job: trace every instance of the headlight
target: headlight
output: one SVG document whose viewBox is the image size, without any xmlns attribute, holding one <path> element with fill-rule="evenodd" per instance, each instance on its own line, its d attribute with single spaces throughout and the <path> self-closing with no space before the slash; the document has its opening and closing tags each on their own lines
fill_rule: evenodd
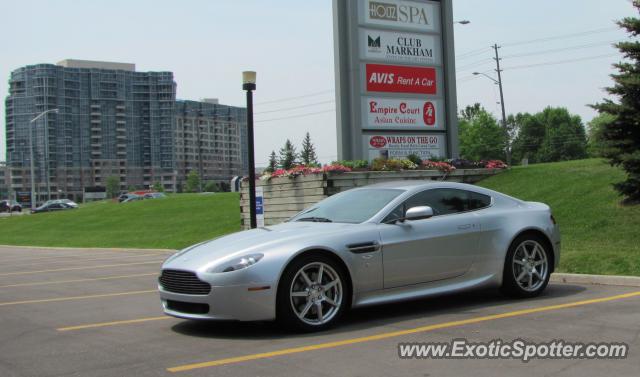
<svg viewBox="0 0 640 377">
<path fill-rule="evenodd" d="M 262 259 L 264 255 L 262 254 L 250 254 L 213 267 L 206 272 L 215 273 L 230 272 L 240 270 L 248 267 L 256 263 Z"/>
</svg>

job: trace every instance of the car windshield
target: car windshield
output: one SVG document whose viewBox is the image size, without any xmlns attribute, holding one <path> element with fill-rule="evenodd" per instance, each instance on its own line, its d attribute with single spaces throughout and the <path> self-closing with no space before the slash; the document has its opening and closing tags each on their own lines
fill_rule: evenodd
<svg viewBox="0 0 640 377">
<path fill-rule="evenodd" d="M 371 218 L 394 199 L 404 192 L 403 190 L 393 189 L 359 189 L 357 190 L 352 190 L 332 196 L 318 203 L 309 209 L 293 217 L 290 221 L 332 222 L 345 223 L 361 223 Z"/>
</svg>

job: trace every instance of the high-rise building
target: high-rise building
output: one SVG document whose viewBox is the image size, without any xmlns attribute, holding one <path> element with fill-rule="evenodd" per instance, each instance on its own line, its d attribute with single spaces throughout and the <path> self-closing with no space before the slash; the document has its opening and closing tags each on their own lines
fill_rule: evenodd
<svg viewBox="0 0 640 377">
<path fill-rule="evenodd" d="M 7 199 L 12 199 L 10 189 L 10 176 L 8 167 L 4 161 L 0 161 L 0 200 Z"/>
<path fill-rule="evenodd" d="M 175 144 L 178 186 L 182 187 L 186 178 L 190 171 L 194 170 L 198 173 L 201 182 L 228 182 L 231 176 L 243 175 L 245 158 L 243 152 L 247 148 L 246 137 L 246 108 L 221 105 L 215 99 L 204 99 L 200 102 L 192 101 L 176 101 L 176 127 L 175 131 L 176 145 Z"/>
<path fill-rule="evenodd" d="M 173 190 L 175 183 L 174 139 L 173 135 L 176 86 L 171 72 L 136 72 L 134 64 L 65 60 L 56 65 L 41 64 L 22 67 L 12 72 L 9 82 L 9 95 L 6 100 L 7 161 L 12 171 L 12 186 L 17 191 L 30 187 L 31 133 L 33 137 L 34 174 L 39 199 L 62 196 L 81 197 L 84 187 L 101 186 L 109 176 L 117 176 L 123 188 L 130 186 L 141 187 L 161 181 L 167 189 Z M 39 114 L 50 109 L 57 109 L 36 121 L 30 122 Z"/>
<path fill-rule="evenodd" d="M 188 172 L 195 168 L 204 181 L 223 181 L 247 171 L 246 162 L 246 109 L 216 104 L 211 102 L 176 101 L 176 85 L 171 72 L 136 72 L 134 64 L 71 60 L 64 60 L 56 65 L 44 64 L 26 66 L 12 72 L 9 81 L 9 95 L 6 99 L 6 126 L 7 164 L 11 172 L 11 187 L 13 191 L 31 191 L 31 156 L 33 151 L 34 179 L 39 202 L 47 198 L 68 197 L 80 200 L 86 187 L 104 186 L 110 177 L 117 177 L 123 190 L 129 187 L 147 188 L 159 182 L 168 191 L 178 191 Z M 58 112 L 50 112 L 33 122 L 34 118 L 45 111 L 54 109 Z"/>
</svg>

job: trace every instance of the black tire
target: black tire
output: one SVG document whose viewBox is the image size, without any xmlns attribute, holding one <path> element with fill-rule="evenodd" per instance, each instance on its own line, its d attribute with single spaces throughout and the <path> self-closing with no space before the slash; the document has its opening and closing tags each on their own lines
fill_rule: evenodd
<svg viewBox="0 0 640 377">
<path fill-rule="evenodd" d="M 547 240 L 541 236 L 534 234 L 523 234 L 515 239 L 510 246 L 505 259 L 503 274 L 503 278 L 501 290 L 505 295 L 516 298 L 528 298 L 535 297 L 541 294 L 547 286 L 553 266 L 553 262 L 552 251 L 549 246 Z M 537 244 L 538 248 L 535 254 L 544 253 L 544 259 L 546 263 L 544 271 L 540 268 L 542 264 L 538 266 L 531 266 L 540 262 L 541 258 L 533 258 L 533 263 L 529 258 L 526 263 L 524 259 L 520 260 L 525 252 L 520 249 L 524 244 L 526 252 L 533 253 Z M 517 277 L 523 273 L 526 275 L 519 284 Z M 529 268 L 534 268 L 538 273 L 528 274 Z M 513 263 L 516 256 L 517 252 L 519 262 Z M 533 280 L 527 280 L 529 275 L 533 275 Z M 525 264 L 521 268 L 519 263 Z M 542 279 L 538 276 L 542 274 Z M 529 287 L 524 286 L 531 284 Z"/>
<path fill-rule="evenodd" d="M 286 268 L 279 282 L 276 304 L 276 320 L 284 328 L 298 331 L 309 332 L 325 330 L 335 325 L 350 305 L 351 293 L 347 278 L 347 273 L 342 266 L 333 259 L 319 253 L 310 253 L 293 260 Z M 301 277 L 298 275 L 301 269 L 311 269 L 309 278 L 315 282 L 318 274 L 313 275 L 313 269 L 316 264 L 323 264 L 331 268 L 323 267 L 323 281 L 332 281 L 328 278 L 335 274 L 339 279 L 339 285 L 341 293 L 338 305 L 331 305 L 321 299 L 320 308 L 327 308 L 331 315 L 326 323 L 311 324 L 302 320 L 294 310 L 294 306 L 300 308 L 309 303 L 311 295 L 307 297 L 294 297 L 289 293 L 294 289 L 300 292 L 300 288 L 295 288 L 294 279 L 296 279 L 295 284 L 299 285 Z M 321 294 L 332 300 L 336 295 L 329 297 L 337 292 L 337 288 L 333 288 Z M 309 311 L 309 316 L 313 316 L 317 311 L 315 304 Z M 333 312 L 330 308 L 336 308 Z"/>
</svg>

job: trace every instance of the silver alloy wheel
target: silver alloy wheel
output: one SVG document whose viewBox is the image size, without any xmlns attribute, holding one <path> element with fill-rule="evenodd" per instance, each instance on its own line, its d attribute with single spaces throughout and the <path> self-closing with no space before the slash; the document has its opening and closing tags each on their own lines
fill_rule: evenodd
<svg viewBox="0 0 640 377">
<path fill-rule="evenodd" d="M 294 312 L 300 320 L 309 325 L 320 325 L 328 323 L 338 313 L 343 297 L 343 291 L 340 277 L 336 271 L 329 265 L 321 262 L 314 262 L 306 265 L 299 270 L 294 277 L 290 289 L 290 301 Z"/>
<path fill-rule="evenodd" d="M 528 292 L 533 292 L 540 288 L 545 282 L 549 272 L 547 255 L 543 247 L 537 242 L 532 240 L 528 240 L 523 242 L 517 247 L 513 257 L 513 264 L 512 268 L 515 279 L 520 288 Z"/>
</svg>

